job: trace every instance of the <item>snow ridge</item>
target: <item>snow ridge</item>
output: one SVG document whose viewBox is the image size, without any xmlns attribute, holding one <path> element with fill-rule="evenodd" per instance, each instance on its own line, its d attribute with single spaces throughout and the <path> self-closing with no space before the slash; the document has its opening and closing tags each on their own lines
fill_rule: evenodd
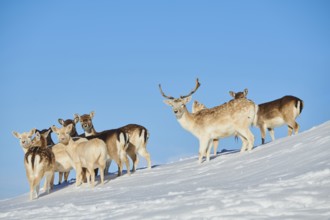
<svg viewBox="0 0 330 220">
<path fill-rule="evenodd" d="M 225 151 L 219 154 L 209 162 L 205 162 L 199 165 L 196 158 L 191 158 L 168 164 L 156 166 L 150 170 L 141 169 L 130 176 L 125 175 L 117 178 L 114 174 L 107 176 L 104 186 L 96 185 L 95 189 L 90 189 L 87 184 L 77 188 L 72 183 L 57 187 L 50 195 L 42 194 L 38 200 L 29 201 L 27 193 L 15 198 L 0 201 L 0 219 L 7 219 L 104 219 L 249 219 L 330 219 L 330 121 L 323 124 L 295 136 L 282 138 L 275 141 L 256 148 L 251 153 L 240 153 L 236 151 Z"/>
</svg>

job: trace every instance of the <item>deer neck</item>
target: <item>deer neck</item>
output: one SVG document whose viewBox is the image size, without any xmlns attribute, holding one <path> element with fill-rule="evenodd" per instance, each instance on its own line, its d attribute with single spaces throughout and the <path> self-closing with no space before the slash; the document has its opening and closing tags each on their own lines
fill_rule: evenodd
<svg viewBox="0 0 330 220">
<path fill-rule="evenodd" d="M 97 133 L 96 131 L 93 126 L 90 130 L 86 131 L 85 130 L 85 135 L 86 137 L 94 135 L 98 134 Z"/>
<path fill-rule="evenodd" d="M 191 113 L 190 114 L 185 105 L 184 110 L 184 112 L 181 118 L 177 119 L 181 126 L 188 131 L 194 134 L 195 121 Z"/>
</svg>

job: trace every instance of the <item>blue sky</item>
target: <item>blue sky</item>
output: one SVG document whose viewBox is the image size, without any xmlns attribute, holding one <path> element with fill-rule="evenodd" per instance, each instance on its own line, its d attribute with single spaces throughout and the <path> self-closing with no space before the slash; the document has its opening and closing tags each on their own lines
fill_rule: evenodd
<svg viewBox="0 0 330 220">
<path fill-rule="evenodd" d="M 229 91 L 241 91 L 245 88 L 249 89 L 248 97 L 258 104 L 276 99 L 286 95 L 294 95 L 305 101 L 305 107 L 298 121 L 303 132 L 330 119 L 330 97 L 326 94 L 330 79 L 330 1 L 312 1 L 236 1 L 6 1 L 0 1 L 0 89 L 1 113 L 0 142 L 2 149 L 0 156 L 0 198 L 12 197 L 29 191 L 23 163 L 23 152 L 16 138 L 12 136 L 11 131 L 25 132 L 35 127 L 41 129 L 58 124 L 57 118 L 70 119 L 75 113 L 83 114 L 95 111 L 94 125 L 97 131 L 119 127 L 131 123 L 138 123 L 148 128 L 151 135 L 148 146 L 153 165 L 166 163 L 188 156 L 197 156 L 198 142 L 194 136 L 181 128 L 170 108 L 164 104 L 158 89 L 159 82 L 167 94 L 177 96 L 188 93 L 194 86 L 196 77 L 200 78 L 201 86 L 192 98 L 212 107 L 230 100 Z M 235 142 L 232 137 L 220 141 L 218 150 L 240 148 L 241 142 Z M 287 128 L 274 129 L 277 138 L 286 136 Z M 256 139 L 255 146 L 260 144 L 260 131 L 252 127 Z M 141 167 L 146 164 L 142 157 L 140 163 Z M 78 123 L 78 134 L 83 132 Z"/>
</svg>

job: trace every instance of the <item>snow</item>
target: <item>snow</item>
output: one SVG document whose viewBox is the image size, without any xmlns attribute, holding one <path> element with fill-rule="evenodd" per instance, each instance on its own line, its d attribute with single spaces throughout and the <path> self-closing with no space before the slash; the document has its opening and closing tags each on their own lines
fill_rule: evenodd
<svg viewBox="0 0 330 220">
<path fill-rule="evenodd" d="M 42 193 L 38 200 L 29 201 L 28 193 L 15 198 L 0 201 L 0 218 L 5 219 L 124 219 L 132 220 L 137 219 L 284 219 L 330 219 L 330 121 L 323 124 L 291 137 L 285 137 L 256 148 L 249 153 L 239 153 L 239 150 L 233 151 L 223 151 L 210 161 L 198 164 L 197 156 L 168 164 L 154 166 L 151 170 L 145 169 L 140 169 L 130 176 L 117 177 L 113 174 L 108 175 L 104 185 L 97 184 L 93 190 L 85 184 L 77 188 L 72 182 L 64 185 L 57 186 L 49 195 Z"/>
</svg>

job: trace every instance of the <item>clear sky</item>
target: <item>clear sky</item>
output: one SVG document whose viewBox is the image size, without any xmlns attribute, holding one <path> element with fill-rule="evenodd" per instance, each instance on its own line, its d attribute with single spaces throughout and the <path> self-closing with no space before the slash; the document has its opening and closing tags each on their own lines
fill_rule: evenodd
<svg viewBox="0 0 330 220">
<path fill-rule="evenodd" d="M 158 88 L 160 82 L 166 94 L 174 96 L 186 94 L 194 87 L 196 77 L 200 79 L 201 86 L 192 98 L 212 107 L 230 100 L 229 91 L 241 91 L 245 88 L 249 89 L 248 97 L 258 104 L 276 99 L 286 95 L 294 95 L 304 100 L 305 107 L 298 121 L 303 132 L 330 119 L 330 97 L 326 94 L 330 79 L 330 2 L 318 0 L 303 1 L 299 0 L 253 1 L 59 1 L 14 1 L 6 0 L 0 2 L 0 94 L 1 108 L 0 145 L 2 149 L 0 156 L 0 199 L 21 194 L 29 190 L 23 163 L 23 152 L 17 139 L 13 137 L 12 131 L 24 132 L 34 128 L 42 129 L 54 125 L 59 126 L 57 118 L 72 119 L 75 113 L 84 114 L 95 110 L 94 125 L 97 131 L 115 128 L 131 123 L 141 124 L 149 129 L 151 135 L 148 147 L 153 165 L 171 162 L 187 156 L 196 156 L 198 152 L 198 141 L 193 135 L 181 128 L 170 108 L 164 104 Z M 233 138 L 220 140 L 219 149 L 240 149 L 241 141 L 235 142 Z M 286 136 L 287 128 L 274 129 L 277 138 Z M 256 140 L 255 145 L 260 145 L 260 131 L 252 127 Z M 77 124 L 78 133 L 82 133 L 81 124 Z M 141 158 L 140 167 L 145 166 L 145 160 Z M 266 141 L 271 141 L 268 134 Z M 57 142 L 55 134 L 52 139 Z"/>
</svg>

